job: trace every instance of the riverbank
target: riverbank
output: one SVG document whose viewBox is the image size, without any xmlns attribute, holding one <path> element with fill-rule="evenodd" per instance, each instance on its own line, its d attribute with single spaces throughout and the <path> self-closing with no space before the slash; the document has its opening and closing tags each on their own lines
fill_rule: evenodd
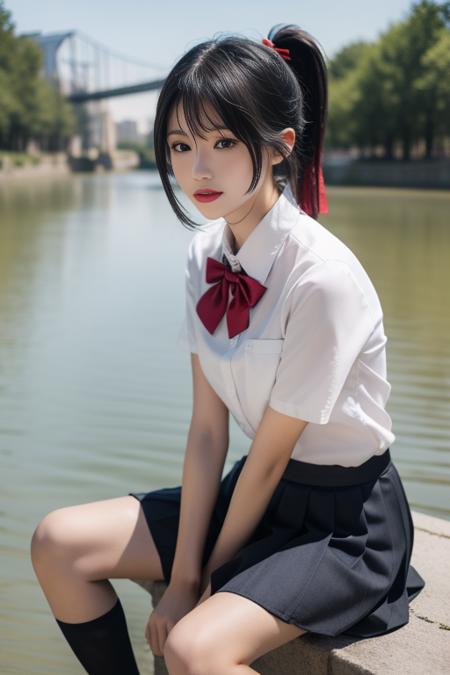
<svg viewBox="0 0 450 675">
<path fill-rule="evenodd" d="M 392 187 L 401 188 L 434 189 L 450 190 L 450 159 L 415 160 L 407 162 L 399 160 L 377 160 L 351 159 L 325 155 L 323 163 L 324 178 L 327 185 L 334 186 Z M 110 171 L 126 171 L 136 169 L 156 169 L 156 165 L 141 155 L 137 150 L 127 149 L 114 150 L 111 156 L 94 151 L 82 157 L 68 156 L 65 152 L 34 155 L 23 153 L 9 153 L 0 151 L 0 178 L 37 176 L 60 175 L 81 172 Z"/>
<path fill-rule="evenodd" d="M 99 171 L 126 171 L 137 168 L 139 164 L 139 155 L 133 150 L 116 150 L 108 157 L 108 161 L 104 161 L 104 156 L 94 152 L 84 157 L 71 157 L 64 152 L 35 154 L 15 153 L 0 151 L 0 180 L 12 178 L 67 175 L 79 171 L 90 172 Z"/>
<path fill-rule="evenodd" d="M 71 173 L 70 167 L 67 162 L 67 153 L 29 154 L 0 151 L 0 180 L 12 177 L 22 177 L 46 175 L 61 175 Z"/>
<path fill-rule="evenodd" d="M 438 159 L 405 161 L 399 160 L 372 160 L 324 157 L 323 166 L 324 178 L 327 185 L 390 187 L 398 187 L 424 189 L 450 189 L 450 159 Z"/>
</svg>

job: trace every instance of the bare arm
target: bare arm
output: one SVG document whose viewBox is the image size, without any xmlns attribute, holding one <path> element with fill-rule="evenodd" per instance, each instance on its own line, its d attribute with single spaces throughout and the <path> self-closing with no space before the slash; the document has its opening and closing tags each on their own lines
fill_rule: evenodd
<svg viewBox="0 0 450 675">
<path fill-rule="evenodd" d="M 289 460 L 294 446 L 308 422 L 282 414 L 267 406 L 234 490 L 227 514 L 217 541 L 205 568 L 205 577 L 209 576 L 215 569 L 233 557 L 245 544 L 260 521 Z"/>
<path fill-rule="evenodd" d="M 221 478 L 229 443 L 229 411 L 204 376 L 197 353 L 191 353 L 193 385 L 193 409 L 185 453 L 183 468 L 180 521 L 176 548 L 172 571 L 172 581 L 191 584 L 200 587 L 202 575 L 202 557 L 213 508 L 218 495 Z"/>
</svg>

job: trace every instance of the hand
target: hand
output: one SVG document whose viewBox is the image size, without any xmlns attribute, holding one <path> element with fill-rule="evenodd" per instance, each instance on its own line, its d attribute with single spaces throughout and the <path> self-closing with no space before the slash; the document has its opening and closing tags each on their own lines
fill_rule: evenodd
<svg viewBox="0 0 450 675">
<path fill-rule="evenodd" d="M 154 655 L 162 656 L 167 637 L 173 627 L 179 620 L 196 606 L 199 594 L 199 584 L 194 583 L 170 582 L 157 605 L 150 616 L 145 629 L 145 637 Z"/>
</svg>

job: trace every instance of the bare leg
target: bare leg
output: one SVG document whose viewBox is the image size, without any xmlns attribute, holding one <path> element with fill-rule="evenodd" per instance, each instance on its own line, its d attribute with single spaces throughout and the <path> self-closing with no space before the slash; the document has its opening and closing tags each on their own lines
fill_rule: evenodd
<svg viewBox="0 0 450 675">
<path fill-rule="evenodd" d="M 162 578 L 161 564 L 139 501 L 130 495 L 118 498 L 62 508 L 48 514 L 37 526 L 31 542 L 31 556 L 34 569 L 57 623 L 75 655 L 89 675 L 139 675 L 121 602 L 108 578 Z"/>
<path fill-rule="evenodd" d="M 219 590 L 183 617 L 172 629 L 167 638 L 164 649 L 165 662 L 170 675 L 240 675 L 250 675 L 258 672 L 249 665 L 266 653 L 306 633 L 307 631 L 281 620 L 250 599 L 234 593 Z"/>
<path fill-rule="evenodd" d="M 134 578 L 163 579 L 160 560 L 139 502 L 133 496 L 126 496 L 57 509 L 46 516 L 39 524 L 34 532 L 31 544 L 31 558 L 36 575 L 54 615 L 62 621 L 75 623 L 88 621 L 105 613 L 114 606 L 117 596 L 108 578 Z"/>
</svg>

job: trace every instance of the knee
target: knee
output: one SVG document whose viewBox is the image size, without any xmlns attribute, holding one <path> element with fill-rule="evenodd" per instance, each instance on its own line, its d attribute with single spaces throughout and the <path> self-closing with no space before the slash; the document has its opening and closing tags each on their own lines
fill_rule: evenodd
<svg viewBox="0 0 450 675">
<path fill-rule="evenodd" d="M 61 557 L 66 551 L 65 545 L 67 542 L 68 531 L 69 531 L 65 509 L 61 508 L 53 511 L 48 514 L 39 522 L 34 531 L 31 539 L 30 552 L 32 561 L 35 566 L 43 562 L 47 562 L 57 556 Z"/>
<path fill-rule="evenodd" d="M 164 647 L 163 654 L 169 672 L 181 672 L 187 675 L 214 675 L 219 664 L 217 656 L 211 648 L 201 640 L 201 636 L 194 636 L 192 631 L 188 628 L 181 625 L 177 631 L 177 626 L 174 626 L 167 638 Z"/>
</svg>

